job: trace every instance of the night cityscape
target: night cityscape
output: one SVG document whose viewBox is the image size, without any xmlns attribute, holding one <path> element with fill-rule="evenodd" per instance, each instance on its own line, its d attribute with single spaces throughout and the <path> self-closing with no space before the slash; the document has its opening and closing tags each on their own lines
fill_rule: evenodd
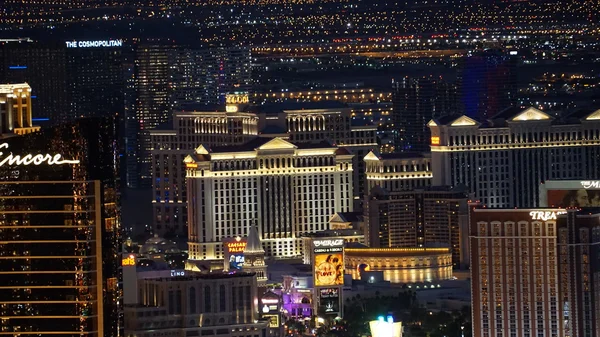
<svg viewBox="0 0 600 337">
<path fill-rule="evenodd" d="M 600 1 L 586 0 L 2 0 L 0 10 L 0 336 L 203 337 L 600 337 Z"/>
</svg>

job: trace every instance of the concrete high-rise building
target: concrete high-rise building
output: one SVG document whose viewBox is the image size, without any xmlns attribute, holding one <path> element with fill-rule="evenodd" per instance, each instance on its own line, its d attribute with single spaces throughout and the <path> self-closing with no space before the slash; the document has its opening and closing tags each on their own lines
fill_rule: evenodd
<svg viewBox="0 0 600 337">
<path fill-rule="evenodd" d="M 269 321 L 259 320 L 258 305 L 257 282 L 255 274 L 242 272 L 201 274 L 187 271 L 176 271 L 183 276 L 150 277 L 134 280 L 139 296 L 135 303 L 127 303 L 124 308 L 125 320 L 125 337 L 141 336 L 154 337 L 187 335 L 192 336 L 255 337 L 268 337 Z"/>
<path fill-rule="evenodd" d="M 559 283 L 561 290 L 561 310 L 564 330 L 561 335 L 566 337 L 585 336 L 595 337 L 600 335 L 600 213 L 597 208 L 572 209 L 566 209 L 566 214 L 558 216 L 557 222 L 558 232 L 558 257 Z"/>
<path fill-rule="evenodd" d="M 21 83 L 17 84 L 0 84 L 0 136 L 23 135 L 41 130 L 39 126 L 34 126 L 32 120 L 32 114 L 31 87 L 26 83 Z"/>
<path fill-rule="evenodd" d="M 431 186 L 433 177 L 431 157 L 428 153 L 400 153 L 380 154 L 376 151 L 370 151 L 363 159 L 365 166 L 366 189 L 364 195 L 368 195 L 372 191 L 374 187 L 378 186 L 391 192 L 410 191 L 416 188 L 421 188 Z"/>
<path fill-rule="evenodd" d="M 483 120 L 490 118 L 510 107 L 515 105 L 517 97 L 517 72 L 518 60 L 515 51 L 510 51 L 491 49 L 470 53 L 461 60 L 458 76 L 458 86 L 461 110 L 467 117 Z"/>
<path fill-rule="evenodd" d="M 33 113 L 33 118 L 48 119 L 49 122 L 65 122 L 65 114 L 69 111 L 67 83 L 68 78 L 66 69 L 67 59 L 67 50 L 64 45 L 41 44 L 28 39 L 20 39 L 16 40 L 0 40 L 0 79 L 6 83 L 27 83 L 36 90 L 31 97 L 35 106 Z"/>
<path fill-rule="evenodd" d="M 257 222 L 259 235 L 267 256 L 277 258 L 302 256 L 302 234 L 316 232 L 328 229 L 330 216 L 336 212 L 348 212 L 353 210 L 353 176 L 352 155 L 346 149 L 326 143 L 293 143 L 280 138 L 259 138 L 239 146 L 207 148 L 201 145 L 185 159 L 187 169 L 189 262 L 193 263 L 223 258 L 223 237 L 246 236 L 252 223 Z"/>
<path fill-rule="evenodd" d="M 470 245 L 473 337 L 509 336 L 528 337 L 543 336 L 556 337 L 563 336 L 563 308 L 559 289 L 563 286 L 557 262 L 560 250 L 557 246 L 557 232 L 556 209 L 490 209 L 473 206 L 470 215 Z"/>
<path fill-rule="evenodd" d="M 394 147 L 396 152 L 420 152 L 429 151 L 430 132 L 426 125 L 429 120 L 456 113 L 457 109 L 457 91 L 455 85 L 444 81 L 440 78 L 427 77 L 419 78 L 405 77 L 392 82 L 393 90 L 393 121 L 395 133 Z"/>
<path fill-rule="evenodd" d="M 365 186 L 364 171 L 365 162 L 356 160 L 356 156 L 363 156 L 377 146 L 375 136 L 376 128 L 372 126 L 352 126 L 350 109 L 342 105 L 329 102 L 312 104 L 303 103 L 262 106 L 250 106 L 247 93 L 229 93 L 225 107 L 213 107 L 213 110 L 176 112 L 174 116 L 173 127 L 169 129 L 158 128 L 150 131 L 151 140 L 154 217 L 153 230 L 162 235 L 169 232 L 182 236 L 187 235 L 186 191 L 184 158 L 201 144 L 207 148 L 240 145 L 258 137 L 280 137 L 291 141 L 306 142 L 330 141 L 349 150 L 355 156 L 353 160 L 354 202 L 362 200 L 362 190 Z"/>
<path fill-rule="evenodd" d="M 467 248 L 468 226 L 467 193 L 462 188 L 434 187 L 417 188 L 410 191 L 403 191 L 391 192 L 383 188 L 376 187 L 365 198 L 365 241 L 370 247 L 377 248 L 443 247 L 451 248 L 453 268 L 465 268 L 469 265 Z"/>
<path fill-rule="evenodd" d="M 214 105 L 226 103 L 226 95 L 231 92 L 249 92 L 251 88 L 251 54 L 249 48 L 241 47 L 235 48 L 217 48 L 201 49 L 177 48 L 174 52 L 174 61 L 170 66 L 172 83 L 171 88 L 172 92 L 170 100 L 173 110 L 177 111 L 194 109 L 200 105 Z"/>
<path fill-rule="evenodd" d="M 128 186 L 135 187 L 151 186 L 153 162 L 151 155 L 152 148 L 151 131 L 162 125 L 171 126 L 175 112 L 203 110 L 208 109 L 207 104 L 219 104 L 225 102 L 225 96 L 227 92 L 248 90 L 250 85 L 250 50 L 245 48 L 192 49 L 184 46 L 175 46 L 167 44 L 157 44 L 153 45 L 139 44 L 135 51 L 134 89 L 131 94 L 135 97 L 135 111 L 128 119 L 128 152 L 127 167 L 131 173 L 128 177 Z"/>
<path fill-rule="evenodd" d="M 0 233 L 3 248 L 0 254 L 0 314 L 2 318 L 2 333 L 8 335 L 52 335 L 69 336 L 92 335 L 116 337 L 123 335 L 121 273 L 120 269 L 121 235 L 120 223 L 117 148 L 115 137 L 116 124 L 112 118 L 76 121 L 22 136 L 11 137 L 1 141 L 2 157 L 0 191 L 0 225 L 3 229 Z"/>
<path fill-rule="evenodd" d="M 432 120 L 428 124 L 431 130 L 431 160 L 433 172 L 433 185 L 466 185 L 474 195 L 475 199 L 490 207 L 496 208 L 507 207 L 539 207 L 539 183 L 552 179 L 572 179 L 587 180 L 600 178 L 600 111 L 579 111 L 559 120 L 535 108 L 521 109 L 511 108 L 496 116 L 494 120 L 484 123 L 463 115 L 448 116 Z"/>
<path fill-rule="evenodd" d="M 32 96 L 35 106 L 33 118 L 37 119 L 48 120 L 49 124 L 60 124 L 84 117 L 110 117 L 124 114 L 124 87 L 123 64 L 125 49 L 122 40 L 109 40 L 117 43 L 85 47 L 77 47 L 82 41 L 69 41 L 65 43 L 57 43 L 27 40 L 0 42 L 0 78 L 13 83 L 27 82 L 36 90 Z"/>
<path fill-rule="evenodd" d="M 258 118 L 256 114 L 244 112 L 242 107 L 247 103 L 248 95 L 230 95 L 245 101 L 235 107 L 239 107 L 240 112 L 212 111 L 204 111 L 176 112 L 174 116 L 173 129 L 165 130 L 161 128 L 150 131 L 151 143 L 153 202 L 153 231 L 162 235 L 169 233 L 185 237 L 187 233 L 187 207 L 186 172 L 184 158 L 201 144 L 208 148 L 216 146 L 234 146 L 243 144 L 258 137 Z"/>
</svg>

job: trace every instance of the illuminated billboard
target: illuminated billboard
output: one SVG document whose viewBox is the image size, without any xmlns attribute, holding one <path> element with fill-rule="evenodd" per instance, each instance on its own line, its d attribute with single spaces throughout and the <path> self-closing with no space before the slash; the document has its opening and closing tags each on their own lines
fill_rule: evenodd
<svg viewBox="0 0 600 337">
<path fill-rule="evenodd" d="M 343 255 L 344 239 L 325 239 L 323 240 L 313 240 L 313 251 L 314 285 L 317 287 L 328 286 L 343 285 L 344 271 L 344 260 Z"/>
<path fill-rule="evenodd" d="M 247 238 L 235 237 L 237 238 L 230 238 L 224 239 L 224 256 L 225 270 L 241 270 L 243 266 L 244 262 L 244 251 L 246 247 L 247 243 Z"/>
<path fill-rule="evenodd" d="M 319 291 L 319 303 L 320 311 L 325 314 L 332 315 L 337 315 L 340 311 L 340 288 L 320 288 Z"/>
<path fill-rule="evenodd" d="M 381 316 L 377 320 L 369 322 L 369 326 L 371 333 L 372 337 L 402 337 L 402 322 L 394 322 L 392 317 L 388 316 L 386 320 Z"/>
<path fill-rule="evenodd" d="M 562 207 L 566 208 L 573 207 L 600 207 L 600 181 L 548 181 L 541 185 L 540 192 L 540 206 L 547 207 Z"/>
</svg>

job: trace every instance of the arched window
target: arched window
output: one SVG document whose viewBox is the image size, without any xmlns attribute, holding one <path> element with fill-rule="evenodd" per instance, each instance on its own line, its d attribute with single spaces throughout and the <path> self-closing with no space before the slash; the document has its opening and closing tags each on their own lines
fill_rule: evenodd
<svg viewBox="0 0 600 337">
<path fill-rule="evenodd" d="M 190 308 L 190 312 L 193 314 L 197 313 L 196 298 L 196 292 L 195 287 L 190 287 L 189 298 L 190 296 L 190 303 L 189 301 Z"/>
<path fill-rule="evenodd" d="M 205 286 L 204 291 L 204 296 L 205 306 L 204 304 L 205 309 L 204 311 L 208 313 L 208 312 L 212 312 L 211 303 L 211 291 L 209 286 Z"/>
</svg>

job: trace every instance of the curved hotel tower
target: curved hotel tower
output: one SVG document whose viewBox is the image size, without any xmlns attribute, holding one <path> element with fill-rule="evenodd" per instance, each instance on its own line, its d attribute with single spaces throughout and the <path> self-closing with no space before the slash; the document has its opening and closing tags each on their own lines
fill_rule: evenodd
<svg viewBox="0 0 600 337">
<path fill-rule="evenodd" d="M 112 120 L 81 120 L 75 123 L 63 125 L 39 132 L 4 139 L 1 143 L 0 166 L 0 310 L 2 335 L 39 336 L 122 336 L 120 253 L 121 244 L 118 199 L 117 148 L 114 135 L 115 126 Z"/>
</svg>

